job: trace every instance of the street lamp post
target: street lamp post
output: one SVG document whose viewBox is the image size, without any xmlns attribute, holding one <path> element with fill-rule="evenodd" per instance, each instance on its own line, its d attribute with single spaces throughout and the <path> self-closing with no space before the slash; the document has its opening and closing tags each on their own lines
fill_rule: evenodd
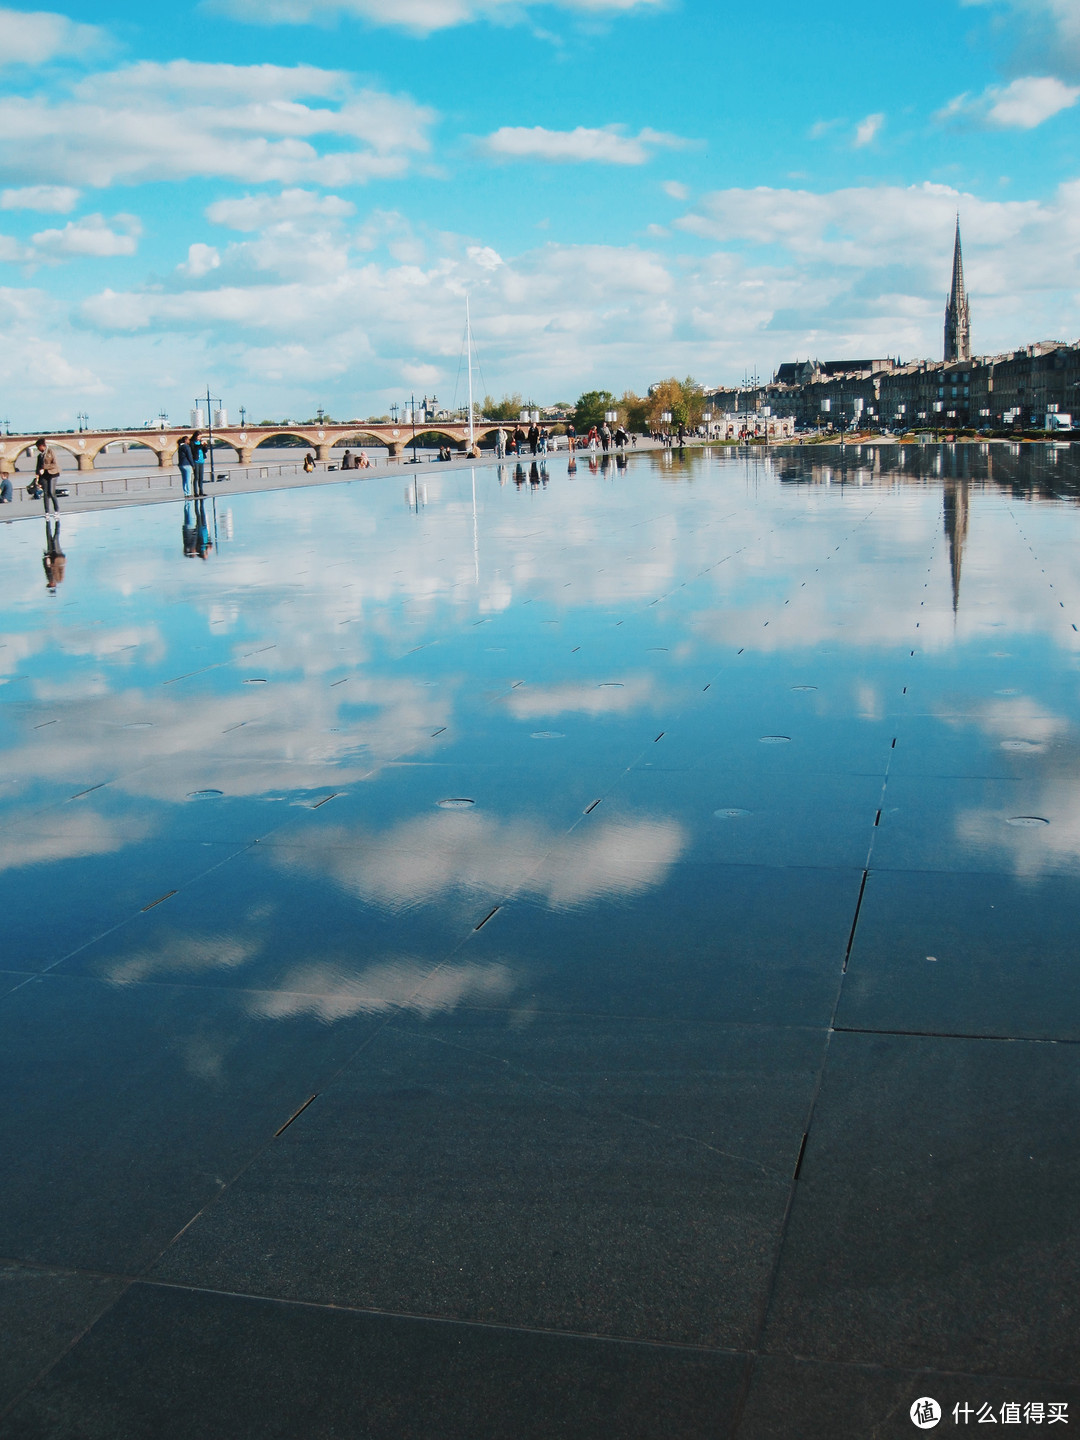
<svg viewBox="0 0 1080 1440">
<path fill-rule="evenodd" d="M 208 445 L 208 450 L 210 462 L 210 484 L 216 484 L 213 436 L 213 405 L 222 406 L 221 397 L 212 397 L 209 386 L 205 396 Z M 195 410 L 198 412 L 205 398 L 201 396 L 195 400 Z"/>
<path fill-rule="evenodd" d="M 413 453 L 409 463 L 419 463 L 416 447 L 416 414 L 415 397 L 413 393 L 410 400 L 410 414 L 412 433 L 412 447 Z"/>
</svg>

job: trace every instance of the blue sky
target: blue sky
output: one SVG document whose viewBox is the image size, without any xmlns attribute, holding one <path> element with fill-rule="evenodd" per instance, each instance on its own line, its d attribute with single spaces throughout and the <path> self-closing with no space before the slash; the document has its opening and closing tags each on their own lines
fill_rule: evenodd
<svg viewBox="0 0 1080 1440">
<path fill-rule="evenodd" d="M 594 387 L 639 389 L 671 372 L 721 384 L 798 357 L 860 353 L 939 356 L 955 211 L 961 211 L 976 350 L 989 353 L 1041 339 L 1080 335 L 1080 159 L 1080 4 L 1075 0 L 912 0 L 889 8 L 838 0 L 826 8 L 776 0 L 760 16 L 721 0 L 565 0 L 558 4 L 479 0 L 206 0 L 196 5 L 71 4 L 61 12 L 0 9 L 0 414 L 18 428 L 71 425 L 80 410 L 95 424 L 143 422 L 163 409 L 179 420 L 204 386 L 256 417 L 311 414 L 319 404 L 342 418 L 377 413 L 416 390 L 463 402 L 459 372 L 466 291 L 470 294 L 484 389 L 552 402 Z"/>
</svg>

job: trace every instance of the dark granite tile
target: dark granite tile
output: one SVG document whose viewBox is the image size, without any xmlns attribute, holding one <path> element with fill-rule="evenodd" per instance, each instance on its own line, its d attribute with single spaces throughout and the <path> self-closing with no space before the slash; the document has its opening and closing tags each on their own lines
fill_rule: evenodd
<svg viewBox="0 0 1080 1440">
<path fill-rule="evenodd" d="M 861 881 L 861 871 L 668 863 L 678 853 L 679 831 L 674 823 L 644 822 L 634 830 L 601 832 L 594 854 L 580 844 L 554 854 L 528 884 L 544 900 L 511 900 L 468 942 L 460 957 L 505 968 L 517 1004 L 544 1010 L 629 1015 L 680 1016 L 775 1024 L 826 1025 L 831 1017 Z"/>
<path fill-rule="evenodd" d="M 939 1435 L 986 1423 L 1023 1425 L 1047 1424 L 1050 1403 L 1066 1406 L 1065 1414 L 1075 1420 L 1080 1402 L 1080 1387 L 1042 1381 L 936 1372 L 932 1369 L 915 1371 L 866 1366 L 834 1365 L 775 1356 L 761 1356 L 755 1361 L 749 1391 L 737 1430 L 738 1440 L 776 1440 L 780 1437 L 796 1437 L 800 1440 L 901 1440 L 919 1434 L 910 1412 L 918 1400 L 933 1399 L 941 1410 Z M 1025 1406 L 1042 1406 L 1042 1421 L 1031 1422 Z M 1020 1406 L 1015 1422 L 1008 1407 Z M 988 1405 L 994 1422 L 984 1419 Z"/>
<path fill-rule="evenodd" d="M 854 696 L 831 694 L 828 688 L 804 688 L 794 665 L 779 663 L 773 654 L 766 674 L 758 666 L 744 674 L 728 667 L 711 681 L 709 693 L 671 719 L 657 764 L 689 766 L 695 770 L 761 768 L 776 776 L 816 771 L 832 774 L 884 772 L 896 725 L 883 713 L 859 713 Z M 844 681 L 830 670 L 828 674 L 815 674 L 820 686 L 840 688 Z M 872 672 L 881 666 L 876 657 L 869 667 Z M 790 672 L 781 679 L 775 672 L 780 668 Z"/>
<path fill-rule="evenodd" d="M 326 1013 L 355 1013 L 369 996 L 373 1008 L 403 1000 L 430 971 L 460 943 L 501 898 L 499 887 L 520 857 L 508 856 L 503 873 L 486 877 L 482 858 L 466 852 L 464 839 L 457 853 L 413 852 L 360 850 L 325 842 L 332 837 L 322 833 L 301 846 L 254 846 L 73 955 L 61 968 L 64 973 L 92 975 L 119 983 L 148 980 L 337 996 L 343 1007 Z M 497 845 L 487 852 L 498 865 Z"/>
<path fill-rule="evenodd" d="M 688 1440 L 721 1440 L 732 1435 L 731 1418 L 745 1362 L 740 1356 L 414 1320 L 137 1284 L 118 1305 L 0 1424 L 2 1440 L 208 1440 L 473 1440 L 652 1440 L 663 1435 Z"/>
<path fill-rule="evenodd" d="M 385 1031 L 170 1250 L 153 1271 L 156 1279 L 451 1318 L 684 1343 L 740 1347 L 756 1333 L 823 1046 L 820 1033 L 475 1015 Z"/>
<path fill-rule="evenodd" d="M 836 1022 L 840 1028 L 1080 1040 L 1080 972 L 1076 964 L 1077 933 L 1080 922 L 1080 883 L 1076 878 L 1051 875 L 1031 879 L 966 873 L 873 871 L 868 878 Z"/>
<path fill-rule="evenodd" d="M 0 1413 L 120 1297 L 128 1282 L 106 1277 L 31 1267 L 0 1262 L 0 1332 L 4 1336 L 0 1351 Z"/>
<path fill-rule="evenodd" d="M 992 695 L 966 708 L 953 709 L 944 704 L 933 714 L 912 714 L 897 720 L 897 743 L 890 767 L 891 777 L 995 778 L 1049 784 L 1076 771 L 1078 753 L 1076 717 L 1054 705 L 1052 710 L 1035 700 L 994 700 Z"/>
<path fill-rule="evenodd" d="M 503 725 L 498 714 L 480 717 L 482 758 L 468 762 L 440 763 L 436 751 L 383 765 L 364 780 L 341 788 L 343 793 L 316 812 L 297 807 L 283 826 L 267 839 L 269 843 L 298 844 L 329 830 L 336 843 L 412 849 L 419 840 L 438 855 L 474 834 L 500 834 L 516 846 L 527 841 L 530 851 L 540 846 L 540 854 L 579 819 L 584 806 L 613 783 L 634 754 L 614 760 L 599 745 L 587 762 L 556 740 L 530 742 L 530 762 L 506 763 L 500 742 Z M 440 802 L 451 799 L 472 801 L 466 810 L 442 808 Z M 536 722 L 534 730 L 565 731 L 565 725 Z"/>
<path fill-rule="evenodd" d="M 636 767 L 621 778 L 611 791 L 560 846 L 560 852 L 594 845 L 597 832 L 606 835 L 619 825 L 632 837 L 633 827 L 648 822 L 678 827 L 680 858 L 689 862 L 772 866 L 863 867 L 869 851 L 876 812 L 881 803 L 884 773 L 864 775 L 833 774 L 819 771 L 776 772 L 768 765 L 735 765 L 686 771 Z M 651 748 L 660 756 L 666 737 Z"/>
<path fill-rule="evenodd" d="M 826 1360 L 1031 1377 L 1068 1383 L 1080 1373 L 1080 1210 L 1074 1202 L 1080 1180 L 1080 1141 L 1074 1119 L 1080 1099 L 1080 1047 L 1059 1044 L 836 1033 L 833 1039 L 797 1187 L 766 1333 L 766 1349 Z"/>
<path fill-rule="evenodd" d="M 1024 779 L 929 777 L 907 775 L 890 778 L 884 797 L 881 822 L 873 840 L 872 863 L 875 868 L 904 870 L 1011 871 L 1020 876 L 1034 877 L 1045 874 L 1077 874 L 1080 870 L 1080 846 L 1076 838 L 1072 784 L 1068 777 L 1043 777 Z"/>
<path fill-rule="evenodd" d="M 105 824 L 95 837 L 27 835 L 0 873 L 0 912 L 4 917 L 3 956 L 5 963 L 35 971 L 43 970 L 204 872 L 213 871 L 237 851 L 235 845 L 190 841 L 127 840 L 110 832 Z"/>
<path fill-rule="evenodd" d="M 0 1010 L 0 1070 L 7 1102 L 0 1113 L 0 1149 L 10 1159 L 0 1178 L 0 1255 L 43 1263 L 130 1273 L 150 1261 L 192 1216 L 207 1204 L 306 1099 L 350 1056 L 370 1032 L 371 1021 L 352 1020 L 331 1026 L 303 1013 L 272 1019 L 258 996 L 157 985 L 110 986 L 94 980 L 53 975 L 33 980 L 5 998 Z"/>
</svg>

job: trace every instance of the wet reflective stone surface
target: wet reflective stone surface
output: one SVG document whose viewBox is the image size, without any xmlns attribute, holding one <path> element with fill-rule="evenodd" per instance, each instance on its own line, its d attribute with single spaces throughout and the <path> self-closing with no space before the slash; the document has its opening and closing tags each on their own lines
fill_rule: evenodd
<svg viewBox="0 0 1080 1440">
<path fill-rule="evenodd" d="M 0 1319 L 15 1338 L 0 1363 L 0 1436 L 116 1440 L 154 1435 L 756 1437 L 907 1435 L 912 1401 L 1078 1403 L 1080 993 L 1075 958 L 1080 892 L 1080 457 L 1064 449 L 973 445 L 635 456 L 623 470 L 552 456 L 535 485 L 495 466 L 240 497 L 62 517 L 64 581 L 45 587 L 40 521 L 0 526 L 8 599 L 0 645 L 0 1065 L 3 1069 Z"/>
</svg>

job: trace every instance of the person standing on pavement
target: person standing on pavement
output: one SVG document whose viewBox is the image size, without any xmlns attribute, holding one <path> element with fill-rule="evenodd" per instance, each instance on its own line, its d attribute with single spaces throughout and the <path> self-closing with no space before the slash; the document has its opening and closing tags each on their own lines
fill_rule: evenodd
<svg viewBox="0 0 1080 1440">
<path fill-rule="evenodd" d="M 195 462 L 193 451 L 190 439 L 186 436 L 182 436 L 178 445 L 177 454 L 177 462 L 179 466 L 181 475 L 183 492 L 185 496 L 191 496 Z"/>
<path fill-rule="evenodd" d="M 506 451 L 507 435 L 505 430 L 501 426 L 497 429 L 495 440 L 496 457 L 501 460 L 505 458 Z"/>
<path fill-rule="evenodd" d="M 58 503 L 55 492 L 59 474 L 59 468 L 53 449 L 49 446 L 44 438 L 39 438 L 36 443 L 37 455 L 35 477 L 42 494 L 45 514 L 49 513 L 51 503 L 53 514 L 58 513 Z"/>
<path fill-rule="evenodd" d="M 199 432 L 193 432 L 190 438 L 190 445 L 194 467 L 194 488 L 196 496 L 204 494 L 204 472 L 206 453 Z"/>
</svg>

